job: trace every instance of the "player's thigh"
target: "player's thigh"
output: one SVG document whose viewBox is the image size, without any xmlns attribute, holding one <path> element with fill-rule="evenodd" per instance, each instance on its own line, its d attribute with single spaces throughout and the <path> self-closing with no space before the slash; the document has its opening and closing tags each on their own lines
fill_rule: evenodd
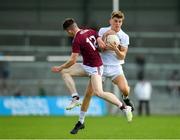
<svg viewBox="0 0 180 140">
<path fill-rule="evenodd" d="M 82 66 L 82 64 L 78 63 L 76 63 L 70 67 L 66 69 L 63 69 L 62 73 L 67 73 L 73 76 L 87 76 L 87 74 Z"/>
<path fill-rule="evenodd" d="M 125 76 L 124 75 L 123 73 L 122 75 L 118 75 L 115 79 L 112 80 L 114 84 L 116 84 L 120 90 L 125 92 L 129 92 L 129 86 Z"/>
</svg>

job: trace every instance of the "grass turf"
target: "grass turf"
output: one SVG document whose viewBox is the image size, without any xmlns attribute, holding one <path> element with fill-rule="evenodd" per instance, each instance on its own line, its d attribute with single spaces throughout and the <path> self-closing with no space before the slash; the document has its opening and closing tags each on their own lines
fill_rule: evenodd
<svg viewBox="0 0 180 140">
<path fill-rule="evenodd" d="M 41 116 L 43 117 L 37 116 L 17 116 L 15 117 L 0 117 L 0 139 L 180 139 L 180 116 L 161 116 L 139 117 L 134 117 L 133 123 L 127 123 L 123 117 L 119 116 L 92 117 L 86 117 L 86 121 L 85 126 L 87 127 L 83 130 L 80 130 L 77 135 L 72 135 L 68 132 L 72 129 L 77 121 L 77 117 L 55 117 Z"/>
</svg>

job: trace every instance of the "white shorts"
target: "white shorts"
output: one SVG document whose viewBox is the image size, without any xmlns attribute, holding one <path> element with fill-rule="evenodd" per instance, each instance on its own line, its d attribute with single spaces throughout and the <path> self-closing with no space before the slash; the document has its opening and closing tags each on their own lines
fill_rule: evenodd
<svg viewBox="0 0 180 140">
<path fill-rule="evenodd" d="M 93 67 L 81 64 L 86 73 L 90 76 L 93 75 L 97 74 L 102 76 L 103 72 L 103 65 L 98 67 Z"/>
<path fill-rule="evenodd" d="M 122 75 L 124 75 L 124 73 L 121 65 L 104 65 L 103 75 L 103 79 L 107 77 L 112 79 L 110 80 L 114 80 L 117 76 Z"/>
</svg>

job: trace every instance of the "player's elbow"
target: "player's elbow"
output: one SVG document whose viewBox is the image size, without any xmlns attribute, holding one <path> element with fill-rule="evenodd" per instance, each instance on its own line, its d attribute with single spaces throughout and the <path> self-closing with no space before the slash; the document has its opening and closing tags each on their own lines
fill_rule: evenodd
<svg viewBox="0 0 180 140">
<path fill-rule="evenodd" d="M 124 60 L 125 59 L 125 55 L 122 55 L 121 59 Z"/>
<path fill-rule="evenodd" d="M 116 57 L 120 60 L 124 60 L 125 59 L 125 55 L 120 55 L 122 56 L 118 56 Z"/>
<path fill-rule="evenodd" d="M 72 64 L 75 64 L 76 62 L 76 60 L 72 60 Z"/>
<path fill-rule="evenodd" d="M 76 63 L 76 59 L 71 59 L 70 58 L 69 63 L 72 65 Z"/>
</svg>

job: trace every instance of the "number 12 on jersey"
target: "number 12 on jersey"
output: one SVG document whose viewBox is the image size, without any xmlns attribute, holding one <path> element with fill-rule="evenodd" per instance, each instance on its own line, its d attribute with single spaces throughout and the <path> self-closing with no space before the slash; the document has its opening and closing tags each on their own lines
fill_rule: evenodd
<svg viewBox="0 0 180 140">
<path fill-rule="evenodd" d="M 92 50 L 96 50 L 96 40 L 95 36 L 91 35 L 93 36 L 91 36 L 87 38 L 86 37 L 86 42 L 90 44 L 90 46 L 94 49 Z"/>
</svg>

